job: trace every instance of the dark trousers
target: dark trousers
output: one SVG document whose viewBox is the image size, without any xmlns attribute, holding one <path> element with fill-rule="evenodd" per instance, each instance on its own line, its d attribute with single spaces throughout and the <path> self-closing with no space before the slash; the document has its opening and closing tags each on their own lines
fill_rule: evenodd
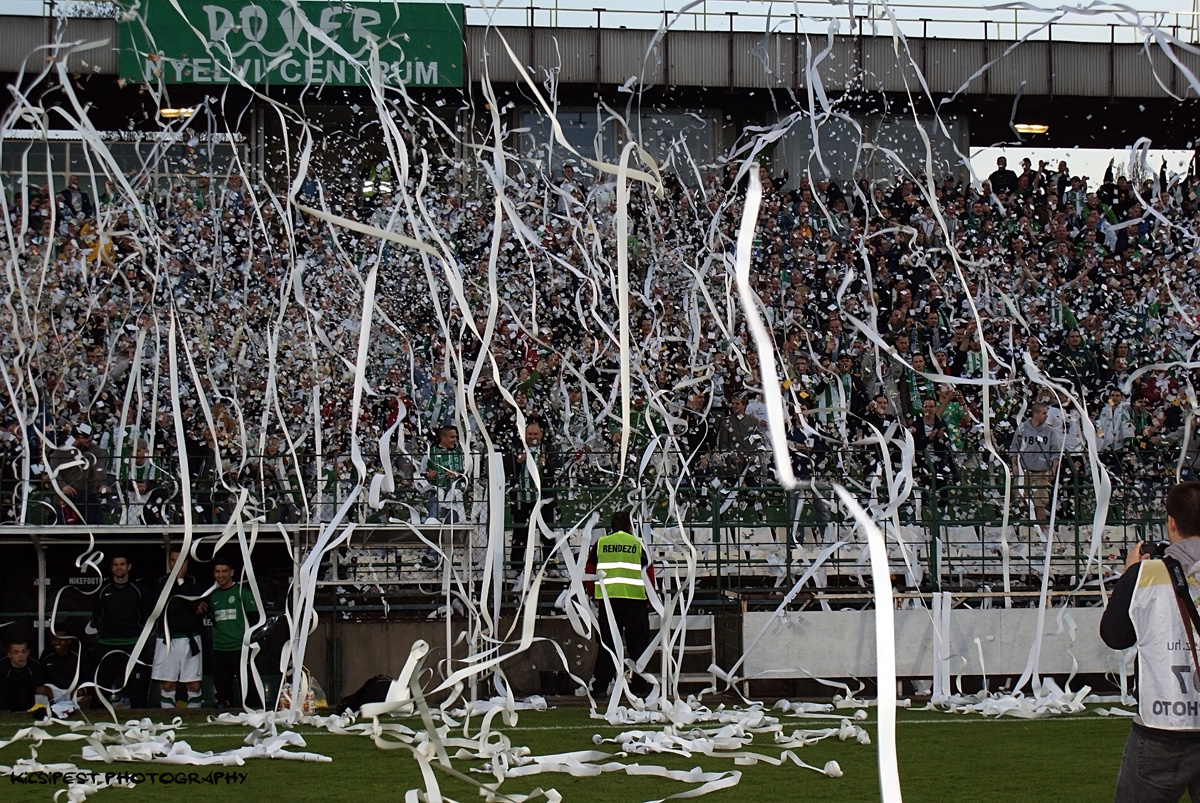
<svg viewBox="0 0 1200 803">
<path fill-rule="evenodd" d="M 103 513 L 100 493 L 85 489 L 76 492 L 75 496 L 61 500 L 61 514 L 58 522 L 69 524 L 84 523 L 90 525 L 103 525 Z"/>
<path fill-rule="evenodd" d="M 109 699 L 123 696 L 128 698 L 131 708 L 145 708 L 150 684 L 151 665 L 143 661 L 136 662 L 127 682 L 125 678 L 125 670 L 133 645 L 121 646 L 100 644 L 100 658 L 97 665 L 96 680 L 104 695 Z"/>
<path fill-rule="evenodd" d="M 1195 741 L 1164 739 L 1158 738 L 1136 726 L 1131 729 L 1122 759 L 1115 797 L 1116 803 L 1177 803 L 1185 790 L 1193 803 L 1200 803 L 1200 746 Z"/>
<path fill-rule="evenodd" d="M 524 565 L 529 536 L 529 524 L 534 508 L 519 508 L 514 506 L 512 510 L 513 527 L 509 561 L 511 566 L 518 569 Z M 545 560 L 551 555 L 554 548 L 554 541 L 542 535 L 539 527 L 536 532 L 542 548 L 540 560 Z M 543 519 L 548 525 L 552 524 L 553 519 L 545 517 L 547 508 L 543 507 Z M 538 564 L 539 558 L 535 552 L 535 568 Z"/>
<path fill-rule="evenodd" d="M 221 651 L 213 649 L 212 654 L 212 667 L 216 704 L 237 708 L 243 706 L 241 678 L 245 678 L 246 688 L 245 707 L 252 709 L 262 708 L 260 697 L 246 666 L 241 663 L 241 651 Z"/>
<path fill-rule="evenodd" d="M 625 647 L 624 654 L 626 658 L 635 661 L 640 658 L 650 641 L 649 622 L 649 606 L 647 601 L 631 599 L 610 599 L 614 622 L 610 623 L 603 600 L 598 600 L 599 616 L 599 630 L 601 642 L 594 669 L 592 687 L 595 694 L 603 695 L 607 692 L 608 684 L 615 679 L 617 669 L 614 658 L 618 638 L 623 638 Z M 636 674 L 630 684 L 630 691 L 640 697 L 649 692 L 650 684 Z"/>
<path fill-rule="evenodd" d="M 931 494 L 936 497 L 936 503 L 941 509 L 949 506 L 949 489 L 962 483 L 960 473 L 952 455 L 949 451 L 940 452 L 931 450 L 927 454 L 925 460 L 919 465 L 920 471 Z"/>
<path fill-rule="evenodd" d="M 14 678 L 10 677 L 4 685 L 0 686 L 0 712 L 27 712 L 34 706 L 37 686 L 34 681 L 34 677 L 27 667 L 24 673 Z"/>
<path fill-rule="evenodd" d="M 788 492 L 788 521 L 795 523 L 802 512 L 801 501 L 813 510 L 814 518 L 814 523 L 810 525 L 801 522 L 797 530 L 797 543 L 805 543 L 805 530 L 811 528 L 814 536 L 813 543 L 820 544 L 825 526 L 832 521 L 832 516 L 828 507 L 816 490 L 806 491 L 802 486 Z"/>
</svg>

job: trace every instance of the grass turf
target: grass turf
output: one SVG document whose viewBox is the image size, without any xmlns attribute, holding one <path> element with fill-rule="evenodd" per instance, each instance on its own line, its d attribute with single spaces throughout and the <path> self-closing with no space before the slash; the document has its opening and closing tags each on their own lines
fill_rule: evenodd
<svg viewBox="0 0 1200 803">
<path fill-rule="evenodd" d="M 897 733 L 900 774 L 905 799 L 912 801 L 1110 801 L 1129 720 L 1087 714 L 1033 721 L 900 710 Z M 299 728 L 310 750 L 332 757 L 332 764 L 253 759 L 240 768 L 171 766 L 159 764 L 90 764 L 78 760 L 83 743 L 46 742 L 36 749 L 41 762 L 73 761 L 79 767 L 98 771 L 207 773 L 212 770 L 245 772 L 246 780 L 238 786 L 152 785 L 100 791 L 93 800 L 232 801 L 379 801 L 403 799 L 405 790 L 422 786 L 418 765 L 407 749 L 381 751 L 368 738 L 340 736 L 310 728 Z M 832 739 L 795 751 L 808 764 L 819 767 L 836 759 L 845 775 L 836 779 L 790 765 L 778 768 L 765 764 L 738 767 L 728 758 L 655 754 L 616 759 L 625 763 L 655 764 L 672 769 L 741 770 L 739 785 L 703 797 L 712 803 L 791 801 L 866 801 L 879 799 L 875 742 L 868 746 Z M 565 801 L 627 803 L 660 798 L 692 788 L 678 781 L 613 773 L 584 778 L 549 773 L 505 781 L 501 792 L 528 792 L 538 787 L 558 789 Z M 612 736 L 623 730 L 589 718 L 586 709 L 569 708 L 520 713 L 517 728 L 501 727 L 516 745 L 527 745 L 535 755 L 595 748 L 593 735 Z M 198 750 L 222 751 L 242 745 L 243 730 L 223 724 L 191 720 L 176 736 Z M 0 776 L 0 799 L 7 801 L 49 801 L 62 786 L 25 786 Z M 451 776 L 437 772 L 442 794 L 463 802 L 481 799 L 474 788 Z M 8 765 L 30 754 L 29 741 L 0 750 L 0 764 Z M 0 740 L 7 739 L 28 721 L 13 716 L 0 718 Z M 768 735 L 760 734 L 746 750 L 778 757 Z M 784 730 L 826 727 L 826 721 L 784 718 Z M 482 761 L 454 760 L 454 767 L 465 772 L 484 766 Z M 876 721 L 873 716 L 862 724 L 876 742 Z M 604 744 L 597 748 L 612 753 L 616 745 Z M 420 729 L 420 721 L 404 720 L 411 728 Z M 485 783 L 491 774 L 473 774 Z"/>
</svg>

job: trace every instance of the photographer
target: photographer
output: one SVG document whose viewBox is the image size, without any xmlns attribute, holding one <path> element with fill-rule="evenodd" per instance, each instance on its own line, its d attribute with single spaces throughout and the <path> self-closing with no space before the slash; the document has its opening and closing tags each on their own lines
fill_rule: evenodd
<svg viewBox="0 0 1200 803">
<path fill-rule="evenodd" d="M 1116 801 L 1177 801 L 1185 789 L 1194 801 L 1200 801 L 1200 669 L 1194 630 L 1189 621 L 1195 617 L 1194 597 L 1200 596 L 1200 582 L 1196 574 L 1200 560 L 1200 482 L 1183 482 L 1172 488 L 1165 501 L 1168 544 L 1161 560 L 1151 558 L 1157 550 L 1140 543 L 1130 550 L 1125 572 L 1115 586 L 1101 620 L 1100 635 L 1107 645 L 1116 650 L 1138 645 L 1139 711 L 1128 738 L 1117 784 Z M 1171 574 L 1177 562 L 1180 577 L 1187 576 L 1186 588 L 1177 590 Z"/>
</svg>

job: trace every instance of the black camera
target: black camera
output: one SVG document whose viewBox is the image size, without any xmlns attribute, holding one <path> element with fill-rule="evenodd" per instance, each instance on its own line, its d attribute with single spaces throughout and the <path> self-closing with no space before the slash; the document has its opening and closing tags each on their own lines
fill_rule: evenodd
<svg viewBox="0 0 1200 803">
<path fill-rule="evenodd" d="M 1159 541 L 1155 542 L 1143 542 L 1140 546 L 1140 554 L 1155 559 L 1162 559 L 1165 555 L 1165 551 L 1169 545 L 1169 541 Z"/>
</svg>

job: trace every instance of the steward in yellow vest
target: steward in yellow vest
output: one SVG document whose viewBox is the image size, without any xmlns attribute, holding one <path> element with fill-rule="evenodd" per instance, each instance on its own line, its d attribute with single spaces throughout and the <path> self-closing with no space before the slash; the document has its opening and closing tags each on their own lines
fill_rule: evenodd
<svg viewBox="0 0 1200 803">
<path fill-rule="evenodd" d="M 596 561 L 595 572 L 602 576 L 595 584 L 594 597 L 598 599 L 605 597 L 613 598 L 647 600 L 647 595 L 642 576 L 642 568 L 645 562 L 643 546 L 640 539 L 628 532 L 618 531 L 600 538 L 596 545 Z"/>
<path fill-rule="evenodd" d="M 620 511 L 613 514 L 608 534 L 601 537 L 593 544 L 586 566 L 587 573 L 597 577 L 590 592 L 597 601 L 600 642 L 592 682 L 592 692 L 598 697 L 607 697 L 609 684 L 617 677 L 617 657 L 623 636 L 622 676 L 626 665 L 639 659 L 649 643 L 649 611 L 647 583 L 654 583 L 653 569 L 640 539 L 632 533 L 633 526 L 628 512 Z M 651 686 L 635 669 L 628 689 L 633 694 L 642 698 L 649 693 Z"/>
</svg>

